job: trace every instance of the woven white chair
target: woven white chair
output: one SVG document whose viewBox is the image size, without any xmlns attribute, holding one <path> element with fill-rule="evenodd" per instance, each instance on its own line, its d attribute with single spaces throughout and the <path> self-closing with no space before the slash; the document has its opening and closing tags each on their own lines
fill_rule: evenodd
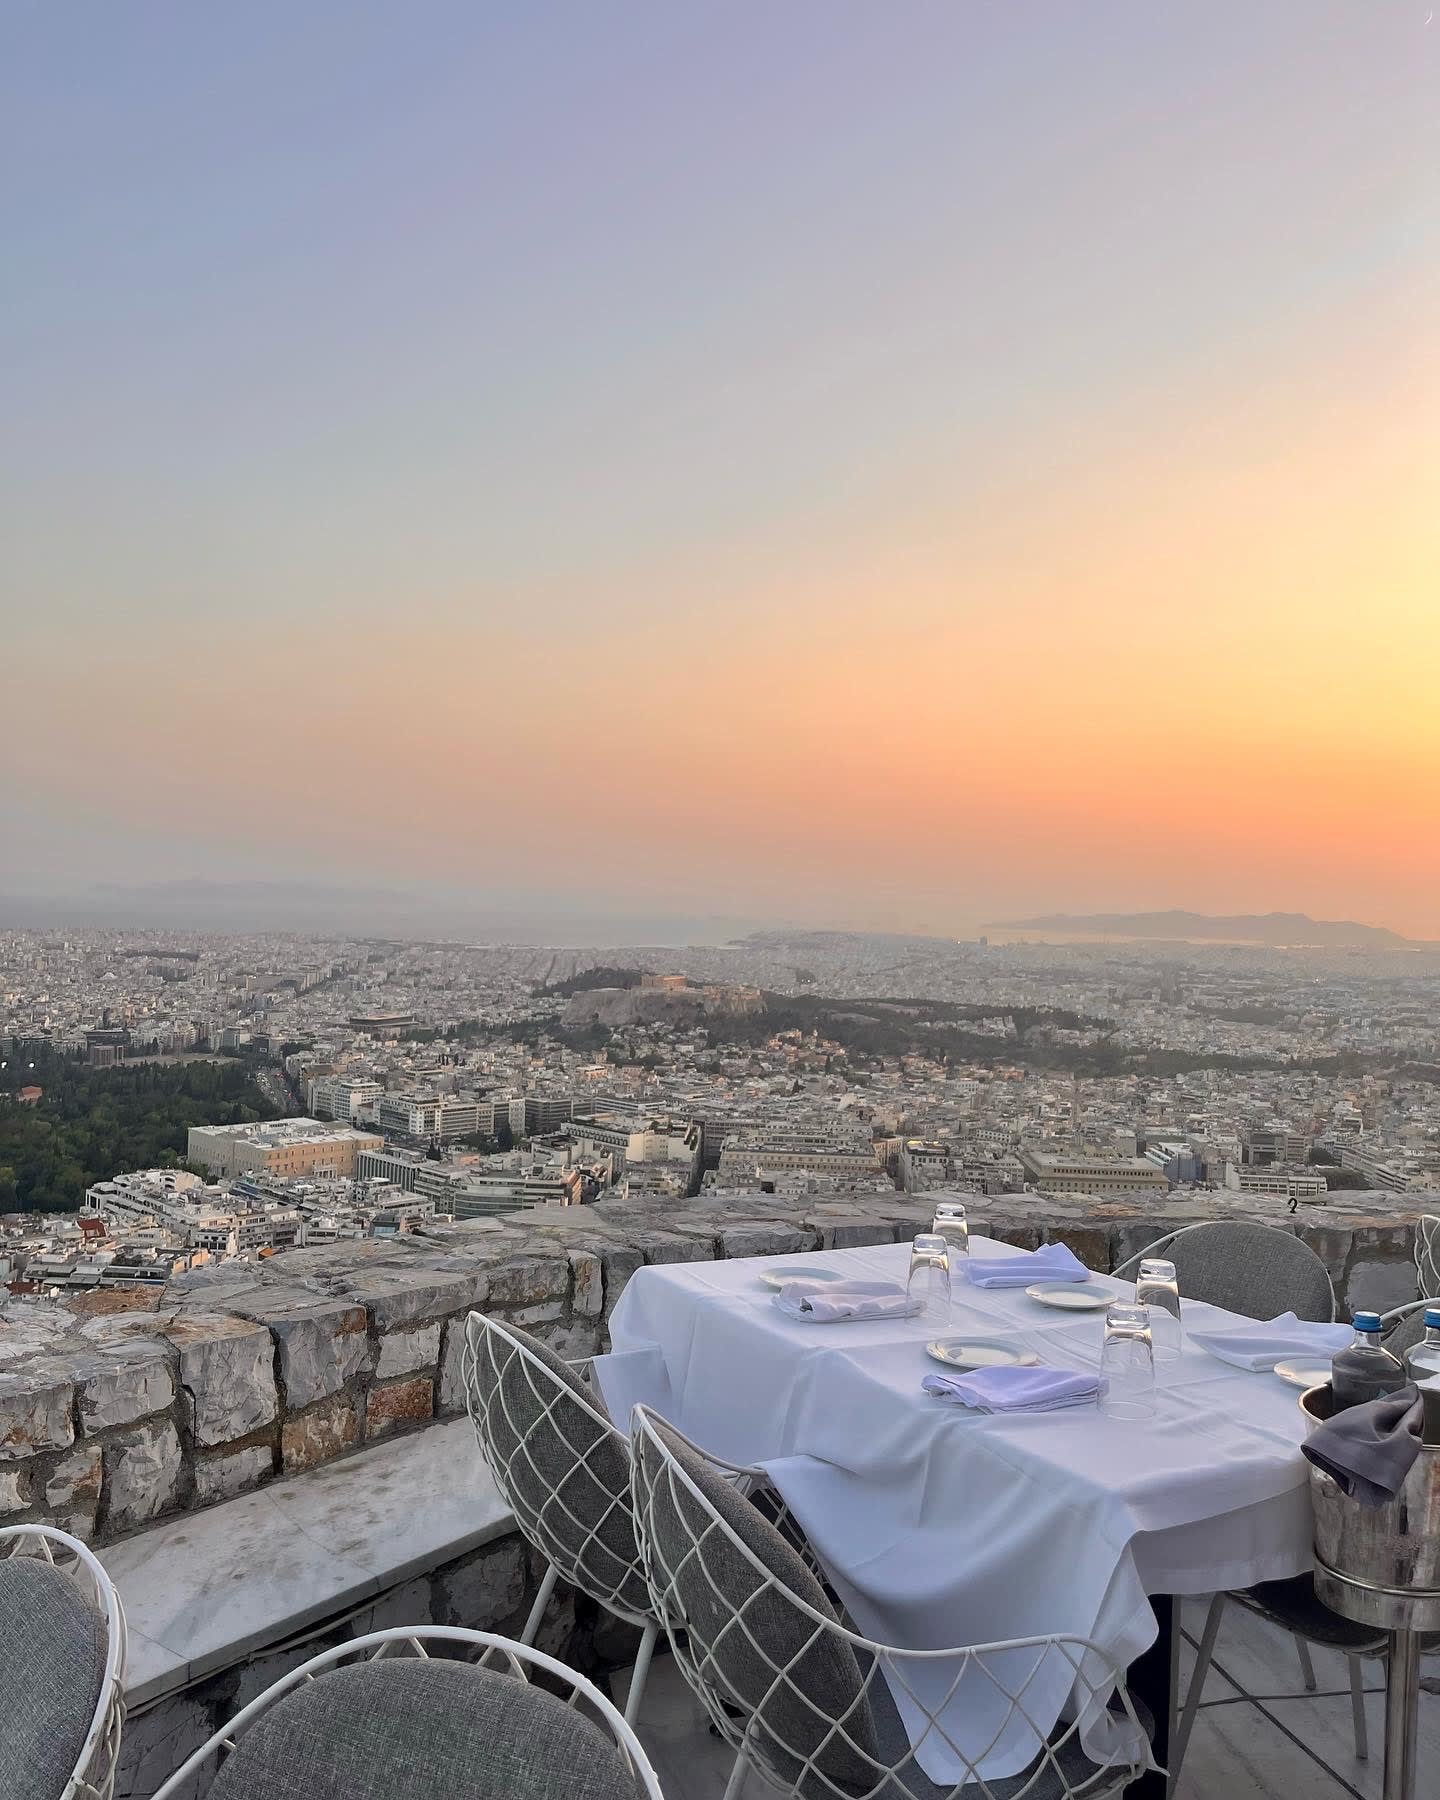
<svg viewBox="0 0 1440 1800">
<path fill-rule="evenodd" d="M 703 1703 L 714 1730 L 738 1752 L 726 1799 L 734 1800 L 748 1769 L 754 1768 L 782 1793 L 808 1800 L 1094 1800 L 1117 1794 L 1147 1766 L 1146 1737 L 1120 1671 L 1095 1643 L 1063 1635 L 934 1651 L 906 1651 L 872 1642 L 845 1626 L 803 1560 L 732 1483 L 728 1467 L 715 1465 L 644 1406 L 631 1418 L 635 1515 L 652 1597 L 682 1675 Z M 961 1684 L 987 1708 L 986 1744 L 957 1744 L 944 1715 Z M 1080 1747 L 1081 1724 L 1100 1723 L 1114 1697 L 1108 1730 L 1124 1748 L 1100 1765 Z M 1072 1721 L 1045 1730 L 1032 1713 L 1056 1687 L 1075 1709 Z M 1005 1778 L 985 1777 L 977 1766 L 1004 1742 L 1022 1772 Z M 958 1776 L 939 1785 L 922 1772 L 915 1751 L 949 1761 Z M 911 1721 L 902 1721 L 897 1692 Z"/>
<path fill-rule="evenodd" d="M 124 1717 L 123 1685 L 126 1665 L 126 1627 L 122 1604 L 114 1586 L 91 1551 L 72 1536 L 51 1526 L 30 1524 L 0 1529 L 0 1800 L 111 1800 Z"/>
<path fill-rule="evenodd" d="M 469 1410 L 482 1454 L 522 1534 L 547 1565 L 520 1642 L 532 1644 L 557 1581 L 562 1577 L 616 1617 L 642 1631 L 624 1712 L 631 1724 L 637 1715 L 658 1633 L 635 1537 L 630 1488 L 630 1445 L 597 1404 L 573 1369 L 529 1333 L 474 1312 L 466 1320 L 463 1372 Z"/>
<path fill-rule="evenodd" d="M 554 1658 L 502 1637 L 450 1627 L 428 1626 L 371 1633 L 321 1653 L 279 1679 L 189 1757 L 156 1793 L 153 1800 L 179 1800 L 208 1766 L 216 1765 L 207 1800 L 431 1800 L 449 1794 L 472 1800 L 663 1800 L 656 1775 L 631 1727 L 595 1686 Z M 538 1672 L 560 1685 L 560 1695 L 531 1684 Z"/>
<path fill-rule="evenodd" d="M 1329 1273 L 1320 1257 L 1290 1231 L 1275 1226 L 1243 1221 L 1215 1220 L 1198 1222 L 1162 1236 L 1111 1271 L 1118 1278 L 1129 1278 L 1142 1259 L 1164 1254 L 1175 1264 L 1182 1297 L 1203 1301 L 1249 1317 L 1270 1318 L 1288 1308 L 1307 1321 L 1334 1322 L 1337 1302 Z"/>
<path fill-rule="evenodd" d="M 1420 1216 L 1416 1226 L 1414 1251 L 1417 1273 L 1418 1292 L 1421 1299 L 1440 1299 L 1440 1215 L 1426 1215 Z"/>
</svg>

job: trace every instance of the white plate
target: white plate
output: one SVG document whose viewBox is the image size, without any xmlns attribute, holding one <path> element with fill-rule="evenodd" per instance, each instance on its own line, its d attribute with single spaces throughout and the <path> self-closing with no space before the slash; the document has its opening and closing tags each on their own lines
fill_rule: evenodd
<svg viewBox="0 0 1440 1800">
<path fill-rule="evenodd" d="M 1037 1366 L 1041 1360 L 1035 1353 L 993 1340 L 974 1340 L 952 1338 L 928 1343 L 925 1347 L 927 1355 L 944 1364 L 964 1370 L 971 1370 L 999 1366 Z"/>
<path fill-rule="evenodd" d="M 1064 1310 L 1091 1311 L 1108 1307 L 1116 1296 L 1081 1283 L 1049 1285 L 1034 1285 L 1024 1288 L 1026 1296 L 1044 1305 Z"/>
<path fill-rule="evenodd" d="M 1274 1367 L 1274 1373 L 1287 1383 L 1305 1389 L 1327 1384 L 1332 1376 L 1329 1363 L 1308 1359 L 1303 1357 L 1279 1362 Z"/>
<path fill-rule="evenodd" d="M 841 1282 L 846 1278 L 839 1272 L 830 1269 L 795 1266 L 785 1266 L 780 1268 L 762 1272 L 758 1278 L 763 1285 L 777 1292 L 790 1282 L 802 1280 L 822 1282 Z"/>
</svg>

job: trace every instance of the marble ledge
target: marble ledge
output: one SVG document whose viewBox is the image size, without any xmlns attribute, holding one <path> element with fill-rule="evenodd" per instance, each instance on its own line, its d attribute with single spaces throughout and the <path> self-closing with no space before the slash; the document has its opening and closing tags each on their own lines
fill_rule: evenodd
<svg viewBox="0 0 1440 1800">
<path fill-rule="evenodd" d="M 141 1708 L 511 1532 L 515 1527 L 480 1457 L 468 1417 L 363 1450 L 242 1497 L 153 1526 L 97 1553 L 119 1590 L 131 1635 L 127 1705 Z"/>
</svg>

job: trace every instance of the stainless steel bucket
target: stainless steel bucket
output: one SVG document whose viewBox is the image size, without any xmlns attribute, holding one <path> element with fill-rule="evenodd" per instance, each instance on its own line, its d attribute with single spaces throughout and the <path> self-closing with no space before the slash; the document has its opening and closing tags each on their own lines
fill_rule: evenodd
<svg viewBox="0 0 1440 1800">
<path fill-rule="evenodd" d="M 1440 1629 L 1440 1444 L 1423 1446 L 1401 1491 L 1394 1500 L 1373 1509 L 1347 1497 L 1332 1477 L 1311 1464 L 1309 1474 L 1314 1523 L 1315 1589 L 1322 1602 L 1349 1619 L 1385 1630 L 1427 1631 Z M 1329 1384 L 1306 1390 L 1299 1402 L 1309 1430 L 1331 1415 Z"/>
</svg>

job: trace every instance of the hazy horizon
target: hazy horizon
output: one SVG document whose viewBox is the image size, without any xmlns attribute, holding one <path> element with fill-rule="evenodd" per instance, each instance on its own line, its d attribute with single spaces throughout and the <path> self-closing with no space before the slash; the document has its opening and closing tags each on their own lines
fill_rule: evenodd
<svg viewBox="0 0 1440 1800">
<path fill-rule="evenodd" d="M 1426 3 L 948 4 L 548 4 L 515 12 L 430 0 L 402 9 L 261 1 L 238 12 L 140 0 L 119 9 L 14 8 L 0 72 L 0 211 L 8 252 L 0 588 L 0 902 L 154 906 L 122 891 L 198 881 L 319 884 L 339 908 L 432 916 L 834 926 L 959 934 L 1044 911 L 1301 911 L 1440 940 L 1440 401 L 1437 26 Z"/>
</svg>

